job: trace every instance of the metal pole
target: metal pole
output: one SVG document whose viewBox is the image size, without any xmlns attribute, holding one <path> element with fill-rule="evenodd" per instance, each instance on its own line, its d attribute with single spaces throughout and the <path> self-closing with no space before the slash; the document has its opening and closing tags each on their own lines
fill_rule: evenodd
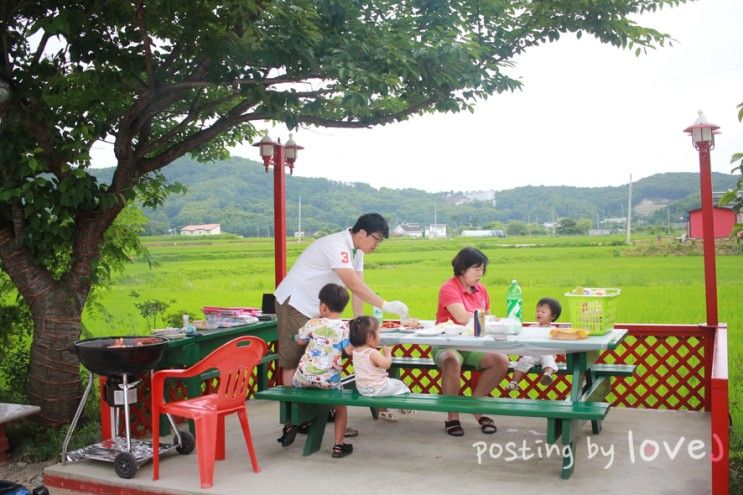
<svg viewBox="0 0 743 495">
<path fill-rule="evenodd" d="M 286 187 L 285 172 L 285 152 L 284 147 L 280 144 L 275 144 L 274 149 L 274 229 L 275 253 L 275 285 L 278 286 L 285 276 L 287 271 L 286 254 L 286 196 L 285 191 Z"/>
<path fill-rule="evenodd" d="M 715 245 L 712 194 L 710 142 L 698 142 L 700 169 L 700 182 L 702 209 L 703 239 L 706 302 L 707 326 L 718 326 Z"/>
</svg>

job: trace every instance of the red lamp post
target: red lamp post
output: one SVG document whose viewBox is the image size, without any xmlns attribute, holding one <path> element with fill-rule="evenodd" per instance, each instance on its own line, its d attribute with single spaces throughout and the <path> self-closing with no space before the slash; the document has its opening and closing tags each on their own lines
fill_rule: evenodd
<svg viewBox="0 0 743 495">
<path fill-rule="evenodd" d="M 710 151 L 714 148 L 715 136 L 718 132 L 719 126 L 707 122 L 702 110 L 698 110 L 699 117 L 696 122 L 683 131 L 691 135 L 693 146 L 699 151 L 700 173 L 700 181 L 703 229 L 703 240 L 707 325 L 712 326 L 718 326 L 717 290 L 716 277 L 715 244 L 713 218 L 712 187 Z"/>
<path fill-rule="evenodd" d="M 262 140 L 252 145 L 258 148 L 267 173 L 270 165 L 274 166 L 274 229 L 275 251 L 275 283 L 277 287 L 287 274 L 286 251 L 286 184 L 284 167 L 288 166 L 292 174 L 298 151 L 304 148 L 296 144 L 291 133 L 286 144 L 282 145 L 280 140 L 273 142 L 266 132 Z"/>
</svg>

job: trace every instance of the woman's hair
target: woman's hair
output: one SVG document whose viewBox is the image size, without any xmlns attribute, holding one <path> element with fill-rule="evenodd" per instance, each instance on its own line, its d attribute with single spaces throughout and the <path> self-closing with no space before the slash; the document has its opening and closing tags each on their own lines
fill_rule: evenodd
<svg viewBox="0 0 743 495">
<path fill-rule="evenodd" d="M 319 293 L 319 298 L 320 302 L 325 304 L 331 311 L 339 313 L 344 310 L 349 300 L 349 295 L 347 289 L 336 284 L 330 283 L 322 287 Z"/>
<path fill-rule="evenodd" d="M 356 347 L 362 346 L 366 344 L 368 335 L 373 334 L 377 329 L 379 325 L 378 321 L 374 318 L 369 316 L 360 316 L 349 321 L 349 338 L 352 345 Z"/>
<path fill-rule="evenodd" d="M 552 321 L 556 321 L 561 314 L 562 309 L 560 303 L 555 299 L 546 297 L 539 300 L 537 304 L 537 309 L 541 306 L 545 305 L 549 306 L 552 316 Z"/>
<path fill-rule="evenodd" d="M 483 274 L 485 274 L 488 263 L 488 259 L 486 255 L 476 248 L 470 247 L 461 249 L 453 259 L 451 263 L 454 270 L 454 276 L 460 276 L 469 268 L 475 266 L 483 266 Z"/>
</svg>

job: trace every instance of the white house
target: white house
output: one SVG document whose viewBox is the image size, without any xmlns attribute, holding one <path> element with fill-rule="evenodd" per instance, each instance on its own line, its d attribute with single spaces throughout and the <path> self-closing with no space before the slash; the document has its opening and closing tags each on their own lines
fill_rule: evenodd
<svg viewBox="0 0 743 495">
<path fill-rule="evenodd" d="M 446 238 L 447 234 L 446 225 L 444 224 L 431 224 L 425 231 L 425 238 Z"/>
<path fill-rule="evenodd" d="M 221 233 L 221 224 L 205 224 L 201 225 L 188 225 L 180 229 L 180 235 L 215 235 Z"/>
<path fill-rule="evenodd" d="M 416 237 L 418 238 L 423 236 L 423 230 L 419 224 L 415 223 L 401 223 L 394 228 L 392 234 L 399 236 L 403 236 Z"/>
</svg>

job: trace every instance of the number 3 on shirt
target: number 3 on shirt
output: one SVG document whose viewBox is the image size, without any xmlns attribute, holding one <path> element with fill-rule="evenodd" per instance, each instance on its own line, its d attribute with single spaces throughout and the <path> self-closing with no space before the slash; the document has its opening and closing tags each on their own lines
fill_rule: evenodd
<svg viewBox="0 0 743 495">
<path fill-rule="evenodd" d="M 349 261 L 349 254 L 347 251 L 343 251 L 339 254 L 341 254 L 341 259 L 342 263 L 348 263 Z"/>
</svg>

